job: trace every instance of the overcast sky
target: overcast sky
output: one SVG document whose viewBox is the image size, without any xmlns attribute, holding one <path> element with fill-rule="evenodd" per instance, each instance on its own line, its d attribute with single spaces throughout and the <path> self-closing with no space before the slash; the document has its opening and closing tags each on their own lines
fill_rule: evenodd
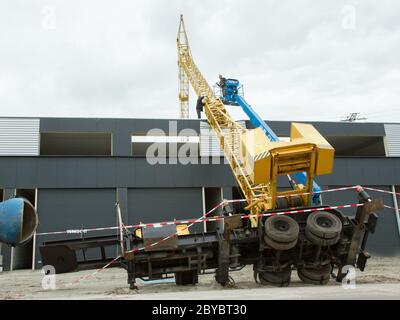
<svg viewBox="0 0 400 320">
<path fill-rule="evenodd" d="M 218 73 L 241 80 L 245 88 L 245 97 L 265 120 L 339 120 L 351 112 L 359 112 L 370 121 L 400 122 L 400 0 L 328 1 L 305 0 L 253 1 L 145 0 L 141 1 L 35 0 L 0 0 L 0 116 L 164 118 L 175 118 L 179 116 L 176 50 L 176 36 L 180 13 L 183 13 L 193 55 L 197 64 L 211 85 L 217 81 Z M 192 91 L 190 115 L 195 118 L 195 98 Z M 240 118 L 241 114 L 233 109 L 235 117 Z"/>
</svg>

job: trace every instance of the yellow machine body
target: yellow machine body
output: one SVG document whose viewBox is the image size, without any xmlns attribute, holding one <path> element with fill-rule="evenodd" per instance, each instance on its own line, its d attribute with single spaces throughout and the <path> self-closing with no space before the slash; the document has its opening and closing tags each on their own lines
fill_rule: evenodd
<svg viewBox="0 0 400 320">
<path fill-rule="evenodd" d="M 334 149 L 318 131 L 311 124 L 291 123 L 291 131 L 290 142 L 282 141 L 270 141 L 261 128 L 251 129 L 241 135 L 240 154 L 245 170 L 253 184 L 267 184 L 274 179 L 274 175 L 281 175 L 290 174 L 296 172 L 306 172 L 315 175 L 327 174 L 332 173 L 334 157 Z"/>
</svg>

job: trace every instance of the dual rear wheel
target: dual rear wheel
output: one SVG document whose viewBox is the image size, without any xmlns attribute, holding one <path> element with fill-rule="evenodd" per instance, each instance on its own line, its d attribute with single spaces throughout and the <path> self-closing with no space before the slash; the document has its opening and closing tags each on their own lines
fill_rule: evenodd
<svg viewBox="0 0 400 320">
<path fill-rule="evenodd" d="M 305 232 L 306 238 L 314 245 L 328 246 L 336 244 L 339 241 L 342 229 L 342 222 L 337 216 L 329 212 L 321 211 L 310 214 L 308 217 Z M 294 247 L 297 242 L 299 234 L 299 225 L 294 219 L 286 215 L 275 215 L 277 216 L 272 216 L 267 219 L 264 226 L 264 240 L 267 245 L 276 250 L 288 250 Z"/>
<path fill-rule="evenodd" d="M 296 245 L 298 239 L 299 231 L 299 226 L 297 222 L 292 218 L 288 216 L 284 215 L 275 215 L 277 216 L 272 216 L 267 219 L 264 225 L 264 240 L 267 245 L 274 249 L 279 250 L 288 250 L 292 248 Z"/>
<path fill-rule="evenodd" d="M 297 271 L 299 277 L 304 283 L 318 285 L 324 285 L 328 283 L 329 282 L 332 269 L 332 267 L 329 263 L 318 268 L 299 268 Z"/>
<path fill-rule="evenodd" d="M 342 227 L 342 223 L 340 219 L 335 215 L 328 212 L 321 211 L 313 213 L 308 216 L 307 222 L 305 230 L 305 234 L 308 240 L 312 243 L 316 245 L 326 246 L 330 246 L 335 244 L 339 241 L 341 233 Z"/>
<path fill-rule="evenodd" d="M 317 285 L 324 285 L 328 283 L 330 279 L 332 267 L 329 263 L 318 268 L 311 268 L 307 267 L 299 268 L 297 271 L 298 276 L 303 283 Z M 280 271 L 274 272 L 265 272 L 259 273 L 259 280 L 262 285 L 271 285 L 275 286 L 284 287 L 289 285 L 291 280 L 291 268 L 289 267 Z"/>
<path fill-rule="evenodd" d="M 329 212 L 321 211 L 313 213 L 308 216 L 305 231 L 305 236 L 313 245 L 322 246 L 330 246 L 335 244 L 339 241 L 342 228 L 342 222 L 337 216 Z M 273 249 L 278 250 L 289 250 L 296 246 L 300 231 L 298 223 L 291 217 L 284 215 L 276 215 L 268 218 L 264 225 L 264 240 L 267 245 Z M 331 275 L 332 267 L 329 263 L 320 267 L 306 267 L 298 268 L 298 277 L 305 283 L 317 285 L 322 285 L 328 283 Z M 262 285 L 271 284 L 277 286 L 285 286 L 289 285 L 291 276 L 291 268 L 288 267 L 280 271 L 273 272 L 271 271 L 259 273 L 259 279 Z"/>
<path fill-rule="evenodd" d="M 291 266 L 280 271 L 274 272 L 265 272 L 259 273 L 259 279 L 261 284 L 264 285 L 271 285 L 278 286 L 282 287 L 287 286 L 290 284 L 291 276 Z"/>
</svg>

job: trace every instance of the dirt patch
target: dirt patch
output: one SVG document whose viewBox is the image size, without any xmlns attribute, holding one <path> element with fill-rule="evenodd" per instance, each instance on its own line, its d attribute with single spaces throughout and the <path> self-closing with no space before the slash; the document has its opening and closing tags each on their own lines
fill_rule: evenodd
<svg viewBox="0 0 400 320">
<path fill-rule="evenodd" d="M 248 266 L 240 271 L 230 273 L 236 284 L 230 287 L 223 287 L 216 282 L 213 274 L 200 275 L 198 284 L 194 286 L 176 286 L 174 282 L 152 283 L 137 280 L 138 290 L 130 290 L 127 283 L 127 275 L 125 270 L 117 268 L 108 269 L 101 273 L 83 280 L 77 283 L 74 281 L 94 272 L 92 271 L 85 271 L 73 273 L 56 275 L 56 290 L 44 290 L 41 285 L 42 281 L 41 271 L 21 270 L 0 273 L 0 299 L 146 299 L 157 299 L 157 295 L 165 296 L 170 294 L 182 295 L 189 293 L 206 297 L 209 292 L 221 292 L 218 296 L 223 297 L 224 291 L 228 294 L 234 294 L 242 292 L 256 292 L 262 288 L 274 290 L 273 286 L 264 286 L 254 281 L 252 266 Z M 364 272 L 357 270 L 356 284 L 400 284 L 400 257 L 389 258 L 375 256 L 370 259 Z M 299 288 L 311 288 L 313 285 L 304 285 L 298 277 L 297 272 L 293 270 L 290 287 Z M 341 285 L 332 279 L 326 286 L 334 288 Z"/>
</svg>

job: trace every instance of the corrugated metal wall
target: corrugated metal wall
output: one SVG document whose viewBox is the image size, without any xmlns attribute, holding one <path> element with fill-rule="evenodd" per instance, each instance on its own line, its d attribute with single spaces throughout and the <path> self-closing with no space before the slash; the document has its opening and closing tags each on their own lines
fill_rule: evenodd
<svg viewBox="0 0 400 320">
<path fill-rule="evenodd" d="M 387 152 L 388 152 L 387 156 L 396 156 L 394 157 L 400 156 L 400 124 L 386 124 L 384 125 L 387 141 Z"/>
<path fill-rule="evenodd" d="M 40 136 L 39 132 L 40 124 L 40 119 L 8 118 L 0 118 L 0 156 L 15 155 L 25 156 L 26 155 L 39 155 L 39 146 Z"/>
</svg>

